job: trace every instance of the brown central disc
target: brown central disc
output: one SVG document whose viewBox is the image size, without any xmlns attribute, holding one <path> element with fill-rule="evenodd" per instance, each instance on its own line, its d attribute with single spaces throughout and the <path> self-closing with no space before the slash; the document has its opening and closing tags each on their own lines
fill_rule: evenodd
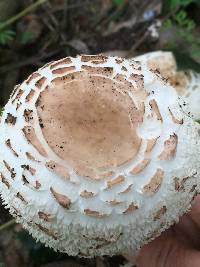
<svg viewBox="0 0 200 267">
<path fill-rule="evenodd" d="M 39 116 L 42 120 L 44 126 L 42 129 L 44 137 L 51 148 L 58 156 L 66 161 L 75 171 L 84 176 L 91 176 L 91 171 L 96 172 L 101 171 L 113 166 L 118 166 L 131 159 L 137 154 L 141 141 L 136 132 L 136 126 L 131 121 L 130 114 L 132 110 L 136 109 L 135 105 L 128 95 L 120 92 L 117 84 L 108 78 L 93 76 L 86 74 L 80 79 L 75 79 L 69 83 L 60 82 L 58 83 L 54 82 L 50 88 L 41 93 L 39 104 L 37 108 Z"/>
</svg>

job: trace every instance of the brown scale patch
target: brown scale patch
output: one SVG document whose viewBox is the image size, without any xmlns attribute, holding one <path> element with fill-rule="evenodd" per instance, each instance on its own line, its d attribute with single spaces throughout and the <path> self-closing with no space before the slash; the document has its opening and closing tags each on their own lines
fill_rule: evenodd
<svg viewBox="0 0 200 267">
<path fill-rule="evenodd" d="M 21 97 L 24 92 L 23 90 L 19 88 L 17 93 L 13 100 L 12 99 L 12 104 Z"/>
<path fill-rule="evenodd" d="M 107 203 L 114 206 L 119 204 L 124 203 L 122 201 L 112 200 L 108 201 L 106 201 Z"/>
<path fill-rule="evenodd" d="M 19 84 L 15 86 L 10 96 L 10 98 L 13 98 L 16 92 L 19 88 L 21 84 Z"/>
<path fill-rule="evenodd" d="M 28 159 L 38 162 L 41 162 L 37 160 L 36 159 L 30 152 L 26 152 L 26 155 Z"/>
<path fill-rule="evenodd" d="M 115 61 L 117 64 L 122 64 L 120 63 L 124 62 L 124 59 L 120 58 L 116 58 Z"/>
<path fill-rule="evenodd" d="M 85 190 L 81 192 L 80 195 L 82 197 L 87 198 L 92 197 L 96 194 L 94 192 L 90 192 L 90 191 Z"/>
<path fill-rule="evenodd" d="M 107 60 L 105 59 L 101 59 L 103 60 L 92 60 L 91 63 L 96 65 L 105 63 Z"/>
<path fill-rule="evenodd" d="M 5 123 L 13 125 L 17 124 L 16 123 L 17 117 L 13 116 L 11 113 L 7 113 L 7 116 L 5 120 Z"/>
<path fill-rule="evenodd" d="M 157 120 L 161 120 L 159 121 L 163 122 L 163 120 L 161 115 L 156 101 L 154 100 L 156 99 L 153 99 L 149 101 L 149 106 L 150 104 L 151 109 L 155 114 L 157 118 Z"/>
<path fill-rule="evenodd" d="M 44 227 L 41 225 L 37 223 L 34 224 L 37 225 L 39 229 L 49 236 L 56 240 L 58 239 L 58 238 L 55 233 L 51 230 L 45 227 Z"/>
<path fill-rule="evenodd" d="M 107 185 L 106 189 L 109 189 L 116 185 L 117 185 L 125 181 L 125 177 L 121 175 L 119 175 L 119 176 L 114 179 L 113 179 L 109 181 L 107 181 Z"/>
<path fill-rule="evenodd" d="M 195 185 L 197 184 L 193 185 L 190 191 L 190 193 L 194 192 L 196 189 L 197 185 Z"/>
<path fill-rule="evenodd" d="M 17 103 L 16 106 L 16 110 L 20 109 L 18 108 L 22 105 L 21 101 L 20 103 Z"/>
<path fill-rule="evenodd" d="M 140 61 L 132 61 L 131 65 L 130 66 L 135 69 L 137 70 L 141 70 L 141 65 Z"/>
<path fill-rule="evenodd" d="M 90 74 L 95 75 L 93 74 L 99 75 L 103 75 L 109 77 L 113 74 L 113 68 L 111 67 L 93 67 L 85 65 L 83 65 L 80 67 L 84 70 L 87 70 Z"/>
<path fill-rule="evenodd" d="M 132 202 L 124 212 L 123 210 L 123 214 L 128 214 L 138 209 L 139 208 L 138 205 Z"/>
<path fill-rule="evenodd" d="M 28 203 L 19 191 L 16 196 L 18 198 L 23 202 L 26 204 Z"/>
<path fill-rule="evenodd" d="M 183 124 L 183 119 L 177 119 L 174 115 L 170 109 L 169 107 L 168 109 L 170 114 L 173 122 L 177 124 Z"/>
<path fill-rule="evenodd" d="M 8 147 L 13 153 L 17 158 L 19 156 L 15 150 L 13 148 L 11 144 L 10 138 L 9 140 L 8 138 L 5 142 L 5 143 Z"/>
<path fill-rule="evenodd" d="M 57 192 L 51 187 L 50 186 L 50 190 L 52 194 L 56 200 L 63 208 L 68 209 L 69 209 L 71 205 L 71 201 L 70 198 L 65 195 L 63 195 Z"/>
<path fill-rule="evenodd" d="M 37 190 L 41 188 L 41 184 L 37 179 L 35 182 L 35 189 L 37 189 Z"/>
<path fill-rule="evenodd" d="M 32 174 L 30 175 L 35 175 L 36 171 L 37 170 L 33 168 L 29 165 L 21 165 L 21 168 L 30 172 Z"/>
<path fill-rule="evenodd" d="M 14 209 L 13 214 L 12 212 L 13 216 L 21 218 L 22 216 L 19 211 L 20 210 L 18 210 L 14 207 L 12 205 L 12 209 Z"/>
<path fill-rule="evenodd" d="M 22 130 L 24 134 L 24 135 L 28 142 L 32 144 L 41 155 L 46 157 L 47 155 L 41 144 L 38 139 L 35 133 L 35 131 L 33 127 L 29 126 L 25 126 Z"/>
<path fill-rule="evenodd" d="M 163 178 L 164 174 L 164 171 L 161 169 L 157 169 L 155 174 L 153 176 L 148 184 L 144 186 L 143 191 L 146 193 L 156 193 L 159 189 L 162 183 Z"/>
<path fill-rule="evenodd" d="M 5 184 L 9 190 L 10 187 L 10 184 L 3 174 L 0 172 L 0 176 L 1 182 Z"/>
<path fill-rule="evenodd" d="M 69 72 L 74 71 L 76 68 L 73 66 L 69 66 L 71 67 L 65 67 L 56 69 L 52 71 L 53 74 L 58 75 L 65 74 Z"/>
<path fill-rule="evenodd" d="M 46 77 L 42 77 L 42 78 L 38 80 L 35 84 L 35 86 L 39 89 L 41 89 L 44 83 L 46 82 L 47 78 Z"/>
<path fill-rule="evenodd" d="M 47 162 L 45 165 L 46 167 L 57 174 L 57 175 L 65 178 L 68 179 L 70 178 L 69 172 L 66 169 L 66 168 L 59 164 L 54 161 L 50 160 L 52 161 Z"/>
<path fill-rule="evenodd" d="M 51 214 L 47 214 L 43 212 L 39 211 L 38 214 L 39 218 L 42 219 L 47 222 L 51 222 L 52 221 L 52 217 Z"/>
<path fill-rule="evenodd" d="M 84 79 L 86 75 L 87 74 L 83 72 L 85 71 L 76 71 L 78 72 L 70 73 L 61 77 L 54 78 L 52 81 L 52 84 L 55 86 L 63 86 L 64 83 L 72 82 L 74 80 L 80 79 Z"/>
<path fill-rule="evenodd" d="M 10 173 L 11 174 L 11 178 L 13 178 L 14 179 L 16 175 L 14 168 L 10 167 L 10 166 L 4 159 L 3 162 L 6 168 Z"/>
<path fill-rule="evenodd" d="M 101 55 L 81 55 L 81 60 L 82 62 L 97 61 L 101 61 L 104 60 L 102 61 L 106 60 L 105 61 L 109 58 L 107 56 Z"/>
<path fill-rule="evenodd" d="M 138 91 L 139 90 L 144 89 L 144 76 L 141 74 L 131 74 L 129 79 L 134 81 L 136 83 Z"/>
<path fill-rule="evenodd" d="M 50 68 L 51 70 L 58 67 L 59 66 L 61 66 L 65 64 L 71 64 L 72 62 L 71 58 L 69 57 L 67 57 L 62 59 L 58 61 L 56 61 L 56 62 L 51 64 Z"/>
<path fill-rule="evenodd" d="M 131 173 L 134 174 L 134 175 L 139 173 L 145 169 L 150 162 L 150 160 L 149 159 L 145 159 L 143 160 L 131 170 Z"/>
<path fill-rule="evenodd" d="M 124 194 L 130 192 L 131 189 L 133 185 L 131 183 L 127 188 L 120 192 L 118 193 L 120 194 Z"/>
<path fill-rule="evenodd" d="M 138 121 L 142 120 L 134 117 L 136 109 L 132 100 L 128 94 L 122 94 L 116 90 L 118 84 L 107 78 L 96 76 L 92 76 L 82 72 L 79 80 L 74 79 L 71 83 L 65 83 L 64 80 L 58 84 L 53 83 L 50 88 L 42 92 L 39 103 L 37 107 L 38 115 L 44 123 L 44 127 L 42 131 L 44 137 L 49 146 L 59 157 L 68 162 L 75 172 L 84 177 L 88 177 L 94 179 L 103 179 L 102 176 L 107 177 L 111 174 L 103 171 L 113 167 L 119 166 L 134 158 L 137 154 L 141 144 L 141 140 L 137 134 Z M 55 106 L 59 107 L 55 113 Z M 40 108 L 45 105 L 45 109 Z M 142 110 L 138 110 L 139 115 Z"/>
<path fill-rule="evenodd" d="M 84 209 L 84 213 L 89 216 L 93 217 L 100 218 L 107 216 L 107 214 L 103 214 L 97 211 L 95 211 L 88 209 Z"/>
<path fill-rule="evenodd" d="M 174 132 L 174 134 L 169 136 L 171 137 L 165 141 L 164 144 L 164 149 L 158 157 L 161 160 L 168 160 L 172 159 L 175 155 L 178 141 L 178 138 L 176 134 Z"/>
<path fill-rule="evenodd" d="M 29 183 L 29 182 L 24 174 L 23 176 L 22 174 L 22 180 L 24 185 L 28 185 Z"/>
<path fill-rule="evenodd" d="M 27 96 L 26 95 L 25 102 L 27 102 L 31 101 L 35 94 L 35 90 L 31 89 Z"/>
<path fill-rule="evenodd" d="M 158 210 L 155 214 L 153 220 L 155 221 L 161 219 L 161 218 L 167 211 L 167 210 L 166 206 L 164 206 Z"/>
<path fill-rule="evenodd" d="M 176 191 L 180 191 L 185 189 L 184 187 L 187 180 L 194 176 L 195 174 L 196 176 L 196 173 L 192 174 L 194 175 L 188 176 L 181 178 L 174 177 L 174 186 Z"/>
<path fill-rule="evenodd" d="M 147 142 L 145 153 L 148 153 L 146 154 L 150 153 L 156 144 L 157 140 L 159 137 L 151 139 L 146 140 L 148 141 Z"/>
<path fill-rule="evenodd" d="M 30 84 L 31 80 L 32 82 L 33 80 L 38 78 L 42 76 L 41 75 L 39 73 L 35 72 L 31 74 L 26 81 L 26 84 Z"/>
<path fill-rule="evenodd" d="M 26 110 L 25 108 L 24 113 L 23 115 L 26 122 L 30 122 L 31 119 L 32 121 L 33 117 L 33 110 L 27 109 Z"/>
<path fill-rule="evenodd" d="M 114 80 L 116 80 L 118 82 L 125 82 L 125 75 L 121 74 L 117 74 L 114 78 Z"/>
<path fill-rule="evenodd" d="M 124 66 L 122 66 L 121 69 L 122 71 L 126 71 L 127 73 L 127 68 Z"/>
</svg>

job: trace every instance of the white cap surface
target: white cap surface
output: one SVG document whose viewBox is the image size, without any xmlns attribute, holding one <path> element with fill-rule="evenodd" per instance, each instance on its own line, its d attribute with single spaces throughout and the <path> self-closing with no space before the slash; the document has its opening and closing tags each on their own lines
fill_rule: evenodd
<svg viewBox="0 0 200 267">
<path fill-rule="evenodd" d="M 5 204 L 21 224 L 38 240 L 55 249 L 69 254 L 90 257 L 101 255 L 112 255 L 132 250 L 133 252 L 157 236 L 165 229 L 178 220 L 179 216 L 188 210 L 199 186 L 198 176 L 200 169 L 198 162 L 199 152 L 199 127 L 193 120 L 184 114 L 178 104 L 176 91 L 157 74 L 138 62 L 115 57 L 82 55 L 75 58 L 69 57 L 46 65 L 33 74 L 15 89 L 3 112 L 0 125 L 0 191 Z"/>
</svg>

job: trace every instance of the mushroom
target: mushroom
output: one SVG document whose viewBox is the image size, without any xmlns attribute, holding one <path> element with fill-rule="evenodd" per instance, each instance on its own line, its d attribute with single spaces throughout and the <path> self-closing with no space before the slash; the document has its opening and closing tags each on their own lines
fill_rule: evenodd
<svg viewBox="0 0 200 267">
<path fill-rule="evenodd" d="M 174 56 L 172 52 L 156 51 L 155 52 L 151 52 L 135 57 L 135 60 L 140 60 L 143 64 L 147 64 L 150 69 L 157 70 L 160 72 L 163 77 L 167 79 L 172 86 L 176 88 L 178 95 L 182 97 L 183 101 L 182 103 L 183 109 L 191 117 L 196 120 L 200 120 L 200 109 L 199 105 L 200 101 L 200 74 L 195 72 L 191 70 L 187 71 L 177 71 L 177 64 Z"/>
<path fill-rule="evenodd" d="M 115 57 L 81 55 L 75 58 L 69 57 L 49 63 L 32 74 L 21 84 L 16 87 L 4 109 L 0 125 L 0 192 L 5 205 L 16 219 L 37 240 L 56 250 L 81 257 L 91 257 L 99 255 L 112 255 L 129 251 L 135 251 L 154 238 L 171 225 L 190 208 L 191 202 L 198 190 L 200 167 L 198 163 L 199 151 L 199 125 L 183 112 L 179 105 L 176 91 L 159 75 L 138 62 Z"/>
</svg>

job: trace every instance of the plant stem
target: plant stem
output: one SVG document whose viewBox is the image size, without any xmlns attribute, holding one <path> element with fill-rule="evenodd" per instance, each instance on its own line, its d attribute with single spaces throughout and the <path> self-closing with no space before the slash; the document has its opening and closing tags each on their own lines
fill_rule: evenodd
<svg viewBox="0 0 200 267">
<path fill-rule="evenodd" d="M 33 10 L 39 6 L 49 0 L 39 0 L 37 1 L 26 8 L 17 14 L 10 18 L 6 21 L 0 24 L 0 31 L 5 29 L 5 28 L 9 26 L 21 18 L 26 15 Z"/>
<path fill-rule="evenodd" d="M 8 228 L 12 226 L 16 223 L 15 220 L 16 219 L 13 219 L 4 224 L 0 226 L 0 232 L 3 231 Z"/>
</svg>

